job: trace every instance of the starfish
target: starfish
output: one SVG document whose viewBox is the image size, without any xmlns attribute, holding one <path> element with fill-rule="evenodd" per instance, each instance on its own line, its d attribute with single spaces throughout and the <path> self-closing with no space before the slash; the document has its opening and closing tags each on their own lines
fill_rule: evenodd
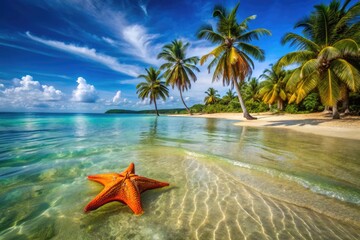
<svg viewBox="0 0 360 240">
<path fill-rule="evenodd" d="M 169 185 L 169 183 L 161 182 L 151 179 L 136 175 L 134 163 L 131 163 L 126 170 L 121 173 L 113 173 L 99 174 L 88 176 L 88 179 L 99 183 L 105 186 L 103 189 L 84 209 L 85 212 L 91 211 L 96 209 L 107 203 L 114 201 L 118 201 L 123 203 L 129 206 L 132 211 L 137 215 L 143 213 L 141 202 L 140 194 L 147 190 L 164 187 Z"/>
</svg>

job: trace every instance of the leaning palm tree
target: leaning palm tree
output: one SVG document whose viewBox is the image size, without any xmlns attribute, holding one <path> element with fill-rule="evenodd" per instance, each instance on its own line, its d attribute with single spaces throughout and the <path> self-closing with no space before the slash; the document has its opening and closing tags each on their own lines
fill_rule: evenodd
<svg viewBox="0 0 360 240">
<path fill-rule="evenodd" d="M 214 66 L 213 82 L 222 78 L 224 85 L 231 85 L 231 88 L 235 87 L 243 113 L 244 117 L 249 120 L 254 119 L 247 111 L 239 87 L 239 82 L 244 81 L 245 77 L 251 75 L 254 64 L 250 56 L 260 61 L 264 60 L 264 51 L 258 47 L 250 44 L 249 42 L 254 39 L 259 39 L 260 36 L 272 34 L 267 30 L 262 28 L 249 31 L 248 28 L 248 21 L 255 19 L 255 15 L 249 17 L 240 23 L 237 22 L 236 15 L 239 5 L 238 3 L 233 10 L 229 13 L 223 6 L 215 6 L 213 13 L 213 17 L 217 19 L 217 26 L 215 31 L 211 25 L 204 25 L 198 32 L 198 38 L 208 40 L 214 44 L 218 44 L 218 46 L 209 53 L 203 56 L 200 61 L 201 65 L 205 63 L 210 56 L 215 57 L 208 66 L 209 73 Z"/>
<path fill-rule="evenodd" d="M 159 113 L 157 108 L 157 104 L 156 100 L 161 98 L 165 101 L 166 99 L 169 95 L 168 89 L 165 84 L 165 82 L 161 81 L 162 76 L 159 70 L 154 69 L 156 68 L 150 67 L 149 69 L 145 69 L 147 73 L 147 75 L 140 75 L 137 77 L 142 78 L 143 78 L 147 81 L 139 83 L 136 87 L 138 96 L 138 97 L 145 101 L 145 97 L 150 99 L 150 104 L 154 103 L 155 107 L 156 115 L 159 116 Z"/>
<path fill-rule="evenodd" d="M 283 110 L 284 104 L 287 98 L 286 89 L 286 84 L 288 79 L 287 76 L 286 71 L 281 69 L 276 69 L 273 65 L 269 65 L 272 67 L 269 69 L 265 69 L 263 73 L 263 74 L 259 77 L 264 79 L 264 82 L 262 82 L 262 87 L 259 91 L 259 95 L 261 96 L 264 103 L 272 105 L 275 102 L 277 102 L 277 108 L 281 111 Z"/>
<path fill-rule="evenodd" d="M 189 42 L 184 44 L 181 40 L 175 40 L 170 44 L 163 46 L 162 52 L 158 54 L 157 59 L 163 59 L 167 62 L 160 67 L 160 69 L 165 69 L 164 75 L 166 79 L 166 84 L 172 85 L 173 90 L 175 86 L 179 89 L 181 99 L 187 111 L 191 114 L 190 110 L 187 106 L 182 96 L 182 92 L 191 88 L 191 79 L 194 83 L 197 79 L 197 78 L 193 71 L 200 72 L 196 65 L 200 58 L 194 56 L 186 58 L 186 52 L 189 46 Z"/>
<path fill-rule="evenodd" d="M 209 88 L 205 93 L 208 95 L 204 98 L 205 105 L 210 105 L 215 103 L 219 100 L 220 94 L 219 96 L 218 91 L 213 88 Z"/>
<path fill-rule="evenodd" d="M 295 33 L 287 33 L 281 42 L 286 43 L 297 46 L 299 50 L 285 55 L 279 61 L 278 68 L 287 65 L 296 64 L 299 66 L 293 72 L 288 82 L 288 89 L 294 93 L 289 99 L 289 103 L 293 102 L 300 103 L 314 88 L 318 89 L 322 103 L 326 106 L 332 106 L 333 110 L 333 119 L 340 118 L 337 107 L 337 102 L 343 98 L 341 93 L 348 88 L 352 91 L 357 91 L 360 87 L 360 75 L 359 68 L 353 60 L 359 59 L 360 53 L 357 41 L 359 41 L 360 25 L 358 20 L 360 16 L 360 1 L 348 9 L 346 9 L 351 0 L 346 0 L 342 8 L 339 0 L 334 0 L 328 5 L 316 5 L 315 10 L 309 17 L 299 22 L 294 26 L 303 28 L 303 36 Z"/>
</svg>

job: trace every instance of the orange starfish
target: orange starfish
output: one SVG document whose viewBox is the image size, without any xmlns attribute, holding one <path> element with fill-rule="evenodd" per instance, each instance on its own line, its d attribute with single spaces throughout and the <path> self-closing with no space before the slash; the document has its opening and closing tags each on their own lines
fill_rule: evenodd
<svg viewBox="0 0 360 240">
<path fill-rule="evenodd" d="M 131 163 L 127 169 L 121 173 L 114 173 L 100 174 L 89 176 L 88 175 L 88 179 L 94 181 L 98 182 L 105 186 L 104 188 L 84 209 L 85 212 L 91 211 L 96 209 L 107 203 L 114 201 L 118 201 L 123 203 L 129 206 L 132 211 L 136 214 L 142 214 L 143 210 L 141 204 L 140 194 L 145 191 L 151 189 L 159 188 L 170 185 L 168 184 L 170 183 L 162 182 L 136 175 L 135 174 L 135 168 L 134 163 Z"/>
</svg>

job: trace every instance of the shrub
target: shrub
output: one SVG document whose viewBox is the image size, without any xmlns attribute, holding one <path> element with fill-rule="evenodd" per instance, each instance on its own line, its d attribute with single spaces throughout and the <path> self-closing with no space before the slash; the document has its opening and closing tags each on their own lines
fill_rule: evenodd
<svg viewBox="0 0 360 240">
<path fill-rule="evenodd" d="M 268 107 L 266 103 L 250 100 L 249 100 L 245 102 L 246 107 L 248 111 L 248 112 L 253 113 L 263 112 L 268 111 Z"/>
<path fill-rule="evenodd" d="M 349 109 L 352 114 L 356 115 L 360 115 L 360 93 L 350 93 L 349 100 Z"/>
<path fill-rule="evenodd" d="M 305 98 L 302 102 L 300 106 L 301 111 L 302 110 L 305 110 L 311 112 L 313 112 L 318 111 L 318 110 L 321 105 L 320 98 L 318 93 L 312 93 L 305 97 Z"/>
<path fill-rule="evenodd" d="M 205 106 L 201 104 L 196 104 L 194 105 L 190 108 L 192 113 L 201 113 L 203 110 Z"/>
<path fill-rule="evenodd" d="M 297 113 L 299 110 L 298 105 L 294 104 L 288 104 L 285 109 L 285 112 L 295 114 L 293 113 Z"/>
</svg>

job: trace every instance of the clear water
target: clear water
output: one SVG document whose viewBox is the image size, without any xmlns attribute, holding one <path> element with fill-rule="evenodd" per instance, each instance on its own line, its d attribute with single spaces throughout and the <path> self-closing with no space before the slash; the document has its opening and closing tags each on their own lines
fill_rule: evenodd
<svg viewBox="0 0 360 240">
<path fill-rule="evenodd" d="M 4 114 L 0 115 L 0 239 L 228 239 L 360 239 L 360 141 L 341 139 L 294 132 L 289 130 L 236 127 L 231 121 L 209 119 L 128 115 L 54 114 Z M 149 191 L 142 194 L 142 201 L 145 214 L 136 217 L 128 207 L 116 202 L 108 204 L 88 214 L 83 213 L 84 206 L 101 191 L 102 185 L 87 180 L 86 175 L 124 170 L 130 162 L 134 162 L 137 174 L 171 183 L 169 187 Z"/>
</svg>

